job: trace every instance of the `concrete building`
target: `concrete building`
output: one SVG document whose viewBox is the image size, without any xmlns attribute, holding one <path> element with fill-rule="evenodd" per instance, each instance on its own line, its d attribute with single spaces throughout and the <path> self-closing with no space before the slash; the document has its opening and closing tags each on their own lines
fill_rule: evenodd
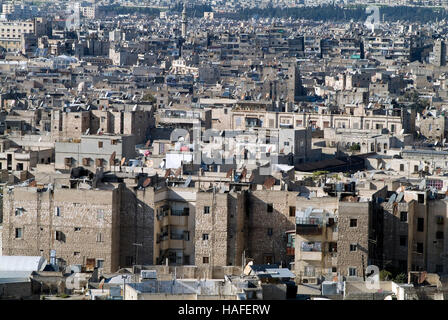
<svg viewBox="0 0 448 320">
<path fill-rule="evenodd" d="M 112 165 L 117 165 L 124 157 L 127 161 L 131 159 L 136 155 L 135 148 L 135 141 L 134 136 L 130 135 L 82 135 L 80 140 L 69 142 L 55 142 L 55 168 L 69 170 L 75 167 L 82 166 L 94 172 L 96 168 L 101 168 L 110 169 Z"/>
</svg>

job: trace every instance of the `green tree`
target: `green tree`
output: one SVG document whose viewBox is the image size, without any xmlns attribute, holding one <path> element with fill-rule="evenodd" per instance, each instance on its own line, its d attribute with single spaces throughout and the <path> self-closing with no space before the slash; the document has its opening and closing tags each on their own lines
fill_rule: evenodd
<svg viewBox="0 0 448 320">
<path fill-rule="evenodd" d="M 383 281 L 388 281 L 392 279 L 392 273 L 388 271 L 383 269 L 383 270 L 380 271 L 380 280 Z"/>
<path fill-rule="evenodd" d="M 394 282 L 399 283 L 407 283 L 407 275 L 404 273 L 400 273 L 394 278 Z"/>
</svg>

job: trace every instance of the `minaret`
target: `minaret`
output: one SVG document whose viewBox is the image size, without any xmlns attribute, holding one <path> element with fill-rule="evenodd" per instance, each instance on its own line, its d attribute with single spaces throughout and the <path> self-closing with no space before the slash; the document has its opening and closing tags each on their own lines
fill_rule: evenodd
<svg viewBox="0 0 448 320">
<path fill-rule="evenodd" d="M 184 39 L 186 38 L 187 30 L 187 18 L 186 9 L 186 5 L 184 2 L 183 6 L 182 17 L 182 29 L 181 27 L 182 38 Z"/>
</svg>

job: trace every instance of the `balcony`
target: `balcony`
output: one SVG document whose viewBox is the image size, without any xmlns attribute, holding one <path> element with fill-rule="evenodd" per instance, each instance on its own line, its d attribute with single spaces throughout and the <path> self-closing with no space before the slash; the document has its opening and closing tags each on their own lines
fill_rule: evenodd
<svg viewBox="0 0 448 320">
<path fill-rule="evenodd" d="M 169 218 L 169 222 L 171 225 L 180 226 L 187 226 L 188 224 L 188 216 L 177 216 L 171 215 Z"/>
<path fill-rule="evenodd" d="M 310 251 L 301 251 L 300 256 L 301 260 L 314 261 L 321 261 L 322 259 L 322 252 Z"/>
<path fill-rule="evenodd" d="M 286 255 L 290 256 L 294 256 L 295 254 L 295 248 L 291 247 L 287 247 L 286 250 Z"/>
<path fill-rule="evenodd" d="M 314 217 L 302 218 L 298 218 L 297 216 L 296 221 L 296 232 L 297 234 L 308 235 L 317 235 L 322 233 L 322 218 Z"/>
</svg>

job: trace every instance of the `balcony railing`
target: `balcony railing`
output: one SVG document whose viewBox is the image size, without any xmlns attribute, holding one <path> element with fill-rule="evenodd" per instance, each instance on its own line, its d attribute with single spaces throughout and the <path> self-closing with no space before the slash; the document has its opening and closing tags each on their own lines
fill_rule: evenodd
<svg viewBox="0 0 448 320">
<path fill-rule="evenodd" d="M 189 214 L 189 210 L 181 209 L 183 210 L 171 210 L 171 215 L 174 216 L 188 216 Z"/>
<path fill-rule="evenodd" d="M 315 225 L 322 226 L 323 222 L 323 219 L 319 217 L 313 217 L 301 218 L 297 217 L 296 220 L 296 224 L 299 225 Z"/>
<path fill-rule="evenodd" d="M 172 240 L 184 240 L 184 234 L 182 233 L 171 233 L 170 238 Z"/>
<path fill-rule="evenodd" d="M 322 230 L 322 226 L 323 222 L 322 218 L 296 218 L 296 232 L 297 234 L 301 234 L 314 235 L 321 234 Z"/>
</svg>

